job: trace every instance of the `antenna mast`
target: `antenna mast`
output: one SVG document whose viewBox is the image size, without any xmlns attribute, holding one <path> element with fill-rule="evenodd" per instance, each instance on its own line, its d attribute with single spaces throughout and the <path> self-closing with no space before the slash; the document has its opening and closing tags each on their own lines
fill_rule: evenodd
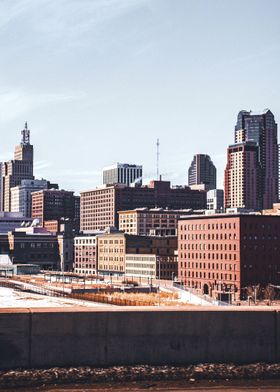
<svg viewBox="0 0 280 392">
<path fill-rule="evenodd" d="M 159 180 L 159 157 L 160 153 L 159 151 L 160 143 L 158 138 L 157 140 L 157 144 L 156 142 L 157 150 L 157 180 Z"/>
<path fill-rule="evenodd" d="M 28 130 L 28 126 L 26 121 L 25 124 L 25 126 L 23 130 L 21 132 L 22 138 L 21 143 L 24 145 L 26 145 L 30 144 L 30 130 Z"/>
</svg>

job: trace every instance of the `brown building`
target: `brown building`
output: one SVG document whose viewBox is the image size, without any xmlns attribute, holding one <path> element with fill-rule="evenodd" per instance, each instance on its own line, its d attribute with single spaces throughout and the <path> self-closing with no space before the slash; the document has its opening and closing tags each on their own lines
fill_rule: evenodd
<svg viewBox="0 0 280 392">
<path fill-rule="evenodd" d="M 118 227 L 118 211 L 131 210 L 142 207 L 153 208 L 157 207 L 175 209 L 201 209 L 206 208 L 206 192 L 202 191 L 192 190 L 188 187 L 171 187 L 169 181 L 151 181 L 149 186 L 142 186 L 130 187 L 123 185 L 104 186 L 90 191 L 81 192 L 81 230 L 84 232 L 93 232 L 99 230 L 103 230 L 109 227 Z"/>
<path fill-rule="evenodd" d="M 46 221 L 58 221 L 62 218 L 67 218 L 71 221 L 74 222 L 77 217 L 76 212 L 76 196 L 70 191 L 51 189 L 45 189 L 32 193 L 32 219 L 39 219 L 44 226 Z M 55 227 L 55 222 L 51 222 L 52 232 Z"/>
<path fill-rule="evenodd" d="M 80 274 L 95 275 L 97 271 L 97 251 L 96 236 L 78 236 L 74 238 L 74 273 Z"/>
<path fill-rule="evenodd" d="M 119 229 L 125 233 L 137 235 L 160 236 L 177 235 L 177 224 L 178 220 L 181 215 L 189 214 L 190 210 L 171 210 L 160 208 L 155 208 L 151 209 L 145 208 L 137 208 L 133 210 L 123 211 L 118 211 L 119 217 Z"/>
<path fill-rule="evenodd" d="M 275 216 L 249 215 L 233 215 L 222 214 L 213 216 L 185 217 L 179 220 L 178 225 L 178 279 L 188 287 L 197 289 L 202 293 L 218 298 L 229 297 L 236 300 L 240 298 L 243 289 L 249 286 L 259 284 L 263 287 L 270 283 L 279 285 L 280 260 L 279 256 L 280 252 L 280 217 Z"/>
<path fill-rule="evenodd" d="M 21 181 L 25 179 L 34 180 L 33 171 L 33 147 L 30 143 L 30 132 L 27 127 L 27 123 L 25 123 L 25 128 L 21 131 L 22 139 L 20 144 L 15 148 L 14 159 L 3 163 L 2 166 L 1 181 L 2 179 L 1 200 L 0 206 L 3 211 L 11 212 L 11 188 L 15 187 L 21 184 Z"/>
<path fill-rule="evenodd" d="M 60 270 L 60 258 L 57 237 L 49 233 L 42 228 L 34 228 L 30 227 L 25 229 L 16 229 L 16 231 L 10 232 L 8 233 L 9 253 L 14 264 L 37 264 L 43 269 Z"/>
<path fill-rule="evenodd" d="M 98 271 L 106 274 L 110 273 L 121 274 L 125 274 L 125 260 L 127 254 L 154 254 L 158 256 L 174 256 L 174 254 L 177 249 L 177 236 L 163 237 L 152 237 L 131 235 L 116 231 L 110 231 L 110 232 L 97 236 L 97 242 L 98 248 L 97 252 L 98 256 Z"/>
</svg>

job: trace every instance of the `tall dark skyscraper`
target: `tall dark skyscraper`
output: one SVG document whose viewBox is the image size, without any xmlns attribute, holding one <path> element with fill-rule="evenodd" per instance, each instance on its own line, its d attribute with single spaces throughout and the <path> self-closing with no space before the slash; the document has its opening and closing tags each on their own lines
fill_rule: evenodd
<svg viewBox="0 0 280 392">
<path fill-rule="evenodd" d="M 201 154 L 196 154 L 193 159 L 188 171 L 188 182 L 189 186 L 204 185 L 206 190 L 216 189 L 216 168 L 211 159 L 209 155 Z"/>
<path fill-rule="evenodd" d="M 235 143 L 250 142 L 255 142 L 258 148 L 258 158 L 260 169 L 259 182 L 261 196 L 262 194 L 261 208 L 266 209 L 271 208 L 274 203 L 278 202 L 278 185 L 279 177 L 278 156 L 277 125 L 273 113 L 267 109 L 260 113 L 255 113 L 251 111 L 240 111 L 237 118 L 237 123 L 235 127 Z"/>
<path fill-rule="evenodd" d="M 21 132 L 22 138 L 20 144 L 16 146 L 14 155 L 14 159 L 9 161 L 2 164 L 2 188 L 1 192 L 2 206 L 3 211 L 11 212 L 11 188 L 17 186 L 21 184 L 21 180 L 27 179 L 34 180 L 33 171 L 33 147 L 30 143 L 30 132 L 27 126 L 27 123 L 25 123 L 25 127 Z"/>
</svg>

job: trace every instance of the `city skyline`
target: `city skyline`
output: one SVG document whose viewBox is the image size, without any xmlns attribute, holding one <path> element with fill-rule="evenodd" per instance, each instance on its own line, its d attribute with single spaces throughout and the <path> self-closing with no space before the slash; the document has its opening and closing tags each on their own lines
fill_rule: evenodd
<svg viewBox="0 0 280 392">
<path fill-rule="evenodd" d="M 2 77 L 0 81 L 0 128 L 5 134 L 0 153 L 1 162 L 9 159 L 18 140 L 17 131 L 27 119 L 31 130 L 32 143 L 36 149 L 35 158 L 35 175 L 60 183 L 62 188 L 80 191 L 93 188 L 101 183 L 102 168 L 115 162 L 137 162 L 144 166 L 144 176 L 149 179 L 156 177 L 156 139 L 160 138 L 160 173 L 174 184 L 187 184 L 186 168 L 195 153 L 209 154 L 217 168 L 219 188 L 223 186 L 223 173 L 226 162 L 226 148 L 232 141 L 232 132 L 236 114 L 243 109 L 261 111 L 268 106 L 279 120 L 280 82 L 278 77 L 279 61 L 279 25 L 276 17 L 279 13 L 280 5 L 278 1 L 269 1 L 269 7 L 260 1 L 236 2 L 225 6 L 223 1 L 176 1 L 120 0 L 87 2 L 61 1 L 54 7 L 50 1 L 42 1 L 39 9 L 34 1 L 1 2 L 0 38 L 3 60 L 0 66 Z M 79 161 L 79 165 L 73 164 L 73 157 Z M 236 19 L 242 28 L 237 28 Z"/>
</svg>

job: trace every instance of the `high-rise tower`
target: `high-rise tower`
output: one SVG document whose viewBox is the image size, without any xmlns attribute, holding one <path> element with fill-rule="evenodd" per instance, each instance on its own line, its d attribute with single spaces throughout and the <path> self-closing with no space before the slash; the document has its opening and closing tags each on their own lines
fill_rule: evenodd
<svg viewBox="0 0 280 392">
<path fill-rule="evenodd" d="M 260 206 L 254 209 L 267 209 L 272 208 L 272 205 L 278 201 L 278 157 L 277 126 L 273 113 L 267 109 L 260 113 L 255 113 L 251 111 L 240 111 L 237 118 L 237 123 L 235 127 L 235 143 L 238 144 L 248 145 L 240 150 L 238 155 L 234 146 L 230 146 L 228 153 L 228 158 L 227 167 L 225 173 L 225 207 L 232 207 L 237 206 L 236 203 L 231 204 L 233 200 L 241 199 L 235 194 L 229 197 L 230 192 L 234 192 L 240 194 L 246 192 L 246 187 L 244 190 L 244 185 L 249 179 L 241 178 L 239 174 L 250 176 L 250 181 L 257 185 L 257 192 L 260 196 L 260 200 L 256 200 L 256 204 Z M 251 199 L 245 195 L 243 200 L 245 204 L 239 207 L 251 208 L 246 201 Z M 236 174 L 234 177 L 230 176 L 228 170 L 235 170 Z M 257 158 L 257 166 L 252 164 L 255 154 Z M 252 152 L 253 148 L 251 143 L 254 143 L 257 149 L 255 153 Z M 236 178 L 237 174 L 240 178 L 239 186 L 237 185 Z M 249 163 L 246 156 L 250 156 L 251 161 Z M 248 167 L 254 168 L 248 173 Z M 234 158 L 235 166 L 231 165 Z M 253 180 L 253 176 L 259 177 Z M 247 191 L 252 192 L 248 187 Z"/>
<path fill-rule="evenodd" d="M 209 155 L 203 154 L 196 154 L 193 159 L 188 171 L 188 182 L 189 186 L 205 185 L 205 190 L 216 189 L 216 168 L 211 159 Z"/>
<path fill-rule="evenodd" d="M 2 168 L 2 191 L 1 195 L 2 199 L 2 205 L 3 211 L 11 211 L 11 188 L 21 184 L 21 180 L 27 179 L 34 180 L 33 171 L 33 147 L 30 143 L 30 132 L 25 122 L 25 126 L 21 133 L 22 136 L 20 144 L 16 146 L 14 154 L 14 159 L 3 163 Z"/>
</svg>

